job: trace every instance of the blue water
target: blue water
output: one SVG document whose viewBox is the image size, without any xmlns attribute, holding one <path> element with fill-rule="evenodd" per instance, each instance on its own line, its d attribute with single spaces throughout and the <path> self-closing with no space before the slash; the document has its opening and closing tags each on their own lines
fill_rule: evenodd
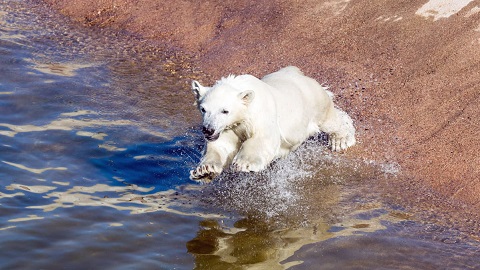
<svg viewBox="0 0 480 270">
<path fill-rule="evenodd" d="M 397 177 L 391 165 L 349 160 L 326 149 L 319 138 L 313 138 L 286 159 L 276 162 L 266 171 L 256 174 L 237 174 L 229 172 L 210 185 L 201 185 L 188 179 L 189 172 L 199 160 L 204 142 L 198 128 L 199 116 L 193 105 L 193 96 L 188 88 L 190 72 L 179 59 L 171 61 L 169 53 L 146 46 L 140 41 L 108 30 L 86 29 L 67 20 L 33 1 L 2 0 L 0 7 L 0 269 L 7 269 L 357 269 L 404 269 L 480 268 L 480 245 L 475 239 L 453 228 L 437 225 L 434 220 L 418 220 L 401 205 L 386 203 L 371 184 Z"/>
<path fill-rule="evenodd" d="M 114 38 L 108 43 L 79 44 L 76 40 L 102 40 L 107 33 L 88 33 L 65 27 L 66 21 L 58 17 L 57 25 L 49 25 L 42 8 L 20 1 L 2 1 L 1 6 L 0 29 L 0 178 L 2 182 L 0 189 L 0 228 L 1 240 L 0 269 L 171 269 L 180 265 L 193 265 L 194 258 L 186 252 L 185 242 L 194 237 L 200 215 L 182 215 L 193 212 L 196 206 L 182 207 L 189 200 L 180 198 L 172 191 L 188 182 L 188 170 L 199 158 L 198 134 L 192 129 L 193 123 L 182 122 L 171 128 L 171 122 L 184 117 L 182 107 L 171 115 L 164 108 L 165 104 L 174 105 L 183 102 L 187 94 L 173 76 L 159 67 L 144 73 L 145 67 L 163 58 L 150 55 L 152 59 L 139 61 L 135 67 L 131 48 L 119 47 Z M 166 84 L 177 92 L 161 99 L 146 93 L 152 88 L 159 97 L 163 92 L 155 86 Z M 149 195 L 154 203 L 148 205 L 139 198 Z M 179 212 L 171 215 L 169 208 Z M 100 48 L 101 54 L 94 54 Z"/>
</svg>

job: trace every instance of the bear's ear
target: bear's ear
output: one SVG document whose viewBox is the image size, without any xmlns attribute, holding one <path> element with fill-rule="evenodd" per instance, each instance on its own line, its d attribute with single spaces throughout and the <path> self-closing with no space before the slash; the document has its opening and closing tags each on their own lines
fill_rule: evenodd
<svg viewBox="0 0 480 270">
<path fill-rule="evenodd" d="M 242 92 L 238 95 L 239 97 L 243 102 L 243 103 L 247 105 L 251 103 L 255 96 L 255 92 L 251 90 L 247 90 Z"/>
<path fill-rule="evenodd" d="M 205 87 L 201 85 L 198 81 L 194 80 L 193 82 L 192 80 L 192 90 L 195 95 L 197 100 L 200 100 L 203 95 L 208 91 L 208 87 Z"/>
</svg>

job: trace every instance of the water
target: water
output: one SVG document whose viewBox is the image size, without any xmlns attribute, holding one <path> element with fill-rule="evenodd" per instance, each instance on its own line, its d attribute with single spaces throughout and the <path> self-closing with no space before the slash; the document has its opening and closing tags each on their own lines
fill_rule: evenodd
<svg viewBox="0 0 480 270">
<path fill-rule="evenodd" d="M 166 52 L 147 47 L 124 36 L 102 30 L 85 30 L 29 1 L 0 1 L 0 247 L 0 269 L 335 269 L 460 269 L 480 267 L 480 245 L 474 238 L 454 228 L 437 224 L 434 220 L 420 220 L 400 203 L 386 203 L 376 183 L 396 181 L 399 168 L 394 164 L 378 164 L 372 161 L 349 160 L 341 155 L 330 153 L 322 144 L 322 138 L 313 138 L 286 159 L 274 163 L 267 171 L 257 174 L 237 174 L 228 172 L 211 185 L 200 185 L 188 180 L 188 171 L 198 162 L 203 142 L 198 128 L 199 116 L 193 105 L 193 96 L 188 88 L 188 64 Z"/>
</svg>

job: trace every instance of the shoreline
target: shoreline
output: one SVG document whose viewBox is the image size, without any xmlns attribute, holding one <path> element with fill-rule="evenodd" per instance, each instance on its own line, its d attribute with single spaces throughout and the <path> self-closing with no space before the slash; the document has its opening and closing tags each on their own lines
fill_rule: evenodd
<svg viewBox="0 0 480 270">
<path fill-rule="evenodd" d="M 152 44 L 192 56 L 192 64 L 207 75 L 201 78 L 203 84 L 209 84 L 224 75 L 248 73 L 259 77 L 288 65 L 296 65 L 307 75 L 330 86 L 339 106 L 353 117 L 358 133 L 358 145 L 343 155 L 360 159 L 370 159 L 399 164 L 405 180 L 397 186 L 404 188 L 409 186 L 430 189 L 444 198 L 446 203 L 451 202 L 455 209 L 476 215 L 480 209 L 480 122 L 479 118 L 480 84 L 480 13 L 475 3 L 467 3 L 452 14 L 421 12 L 426 0 L 412 1 L 409 6 L 393 1 L 372 1 L 367 4 L 347 1 L 304 1 L 300 3 L 293 1 L 260 1 L 253 5 L 246 1 L 212 1 L 201 3 L 183 1 L 167 4 L 152 0 L 146 0 L 139 4 L 132 0 L 112 1 L 74 0 L 43 0 L 47 5 L 78 23 L 91 27 L 105 27 L 134 34 Z M 409 190 L 409 196 L 417 196 L 416 191 Z"/>
</svg>

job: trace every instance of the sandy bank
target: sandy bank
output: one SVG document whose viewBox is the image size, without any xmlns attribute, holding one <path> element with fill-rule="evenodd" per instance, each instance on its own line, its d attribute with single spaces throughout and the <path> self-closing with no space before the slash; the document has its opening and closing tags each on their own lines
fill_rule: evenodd
<svg viewBox="0 0 480 270">
<path fill-rule="evenodd" d="M 449 199 L 467 205 L 470 210 L 480 210 L 480 1 L 450 1 L 420 0 L 408 1 L 386 0 L 362 1 L 339 0 L 321 1 L 265 0 L 255 1 L 203 1 L 111 0 L 107 1 L 87 0 L 43 0 L 55 9 L 81 23 L 90 26 L 127 30 L 160 45 L 166 44 L 195 56 L 195 64 L 212 78 L 204 78 L 204 83 L 210 83 L 211 79 L 232 73 L 250 73 L 260 76 L 286 65 L 297 65 L 307 74 L 331 86 L 331 90 L 337 95 L 337 102 L 355 119 L 359 134 L 360 145 L 346 155 L 399 163 L 407 180 L 432 189 Z"/>
</svg>

